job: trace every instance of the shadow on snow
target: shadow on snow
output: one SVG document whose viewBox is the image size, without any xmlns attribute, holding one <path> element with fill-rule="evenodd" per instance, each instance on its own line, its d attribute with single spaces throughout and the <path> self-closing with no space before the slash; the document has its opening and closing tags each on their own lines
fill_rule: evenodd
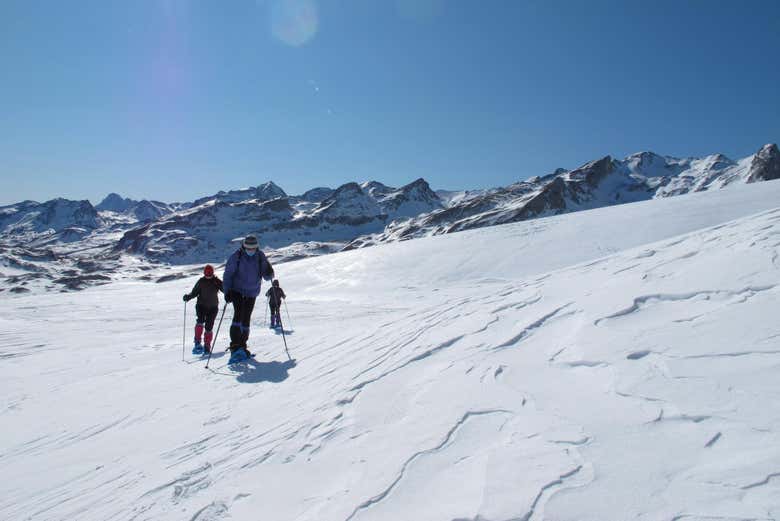
<svg viewBox="0 0 780 521">
<path fill-rule="evenodd" d="M 258 362 L 253 357 L 247 360 L 228 366 L 232 372 L 222 372 L 214 369 L 210 369 L 212 373 L 229 376 L 236 376 L 237 381 L 243 383 L 259 383 L 263 382 L 278 383 L 282 382 L 289 377 L 289 370 L 296 366 L 296 362 L 294 359 L 282 362 L 278 361 L 264 362 Z"/>
<path fill-rule="evenodd" d="M 237 381 L 244 383 L 257 383 L 264 382 L 279 383 L 285 380 L 289 377 L 289 370 L 295 367 L 296 363 L 294 359 L 283 362 L 276 361 L 266 362 L 259 362 L 251 358 L 236 368 L 239 372 L 237 376 Z"/>
<path fill-rule="evenodd" d="M 188 360 L 183 360 L 183 362 L 189 365 L 198 363 L 202 363 L 208 359 L 208 353 L 197 355 L 191 355 L 192 358 Z M 214 352 L 211 357 L 211 360 L 219 359 L 225 355 L 224 350 L 219 352 Z"/>
</svg>

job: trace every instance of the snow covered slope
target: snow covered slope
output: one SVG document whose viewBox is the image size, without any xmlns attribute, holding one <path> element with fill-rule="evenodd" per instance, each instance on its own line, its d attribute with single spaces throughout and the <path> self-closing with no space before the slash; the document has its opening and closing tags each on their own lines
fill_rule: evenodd
<svg viewBox="0 0 780 521">
<path fill-rule="evenodd" d="M 257 307 L 250 341 L 258 360 L 231 370 L 220 352 L 209 370 L 190 355 L 181 363 L 182 295 L 195 279 L 162 284 L 116 283 L 75 293 L 0 298 L 0 378 L 3 400 L 0 440 L 0 518 L 42 520 L 407 520 L 474 520 L 780 519 L 780 378 L 780 324 L 776 319 L 780 294 L 780 181 L 768 183 L 615 207 L 324 256 L 276 267 L 289 300 L 288 341 L 294 362 L 286 359 L 281 337 L 263 328 L 263 308 Z M 224 328 L 217 344 L 226 345 Z"/>
</svg>

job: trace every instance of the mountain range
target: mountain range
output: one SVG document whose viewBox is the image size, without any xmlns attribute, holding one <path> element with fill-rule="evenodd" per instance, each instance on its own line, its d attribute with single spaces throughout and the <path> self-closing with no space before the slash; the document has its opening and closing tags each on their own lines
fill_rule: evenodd
<svg viewBox="0 0 780 521">
<path fill-rule="evenodd" d="M 376 181 L 345 184 L 337 188 L 317 187 L 297 196 L 289 195 L 273 181 L 245 189 L 224 191 L 189 202 L 177 203 L 128 199 L 112 192 L 95 207 L 88 201 L 57 199 L 45 202 L 25 201 L 0 208 L 0 274 L 22 293 L 40 281 L 47 289 L 72 289 L 127 276 L 143 277 L 150 266 L 167 265 L 173 267 L 206 262 L 219 263 L 236 248 L 237 241 L 249 233 L 257 234 L 272 260 L 279 262 L 382 243 L 447 233 L 608 206 L 715 189 L 780 178 L 780 153 L 776 144 L 767 144 L 751 155 L 734 161 L 719 153 L 701 158 L 677 158 L 644 151 L 618 160 L 608 155 L 571 170 L 560 168 L 547 175 L 537 176 L 504 187 L 470 191 L 434 191 L 423 178 L 396 189 Z"/>
</svg>

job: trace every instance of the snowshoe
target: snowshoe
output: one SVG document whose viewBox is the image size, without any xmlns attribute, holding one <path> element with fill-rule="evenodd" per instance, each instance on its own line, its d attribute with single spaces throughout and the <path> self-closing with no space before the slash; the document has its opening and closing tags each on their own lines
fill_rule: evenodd
<svg viewBox="0 0 780 521">
<path fill-rule="evenodd" d="M 204 353 L 204 347 L 203 345 L 199 343 L 195 343 L 191 353 L 194 355 L 200 355 Z"/>
<path fill-rule="evenodd" d="M 233 364 L 243 362 L 254 356 L 254 355 L 249 352 L 246 348 L 240 347 L 232 351 L 228 364 Z"/>
</svg>

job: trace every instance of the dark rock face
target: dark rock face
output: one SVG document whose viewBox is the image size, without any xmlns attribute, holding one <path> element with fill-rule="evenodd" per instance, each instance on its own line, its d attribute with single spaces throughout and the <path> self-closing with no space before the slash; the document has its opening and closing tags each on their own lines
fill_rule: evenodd
<svg viewBox="0 0 780 521">
<path fill-rule="evenodd" d="M 173 274 L 165 275 L 160 277 L 156 279 L 155 283 L 161 283 L 173 280 L 176 280 L 184 278 L 190 276 L 186 273 L 175 273 Z"/>
<path fill-rule="evenodd" d="M 494 190 L 482 196 L 473 198 L 432 213 L 418 222 L 409 225 L 414 231 L 404 230 L 398 235 L 405 237 L 435 227 L 434 233 L 449 233 L 491 225 L 511 223 L 545 215 L 553 215 L 576 209 L 578 205 L 587 205 L 608 177 L 616 173 L 617 168 L 611 157 L 607 156 L 599 160 L 588 163 L 570 172 L 562 169 L 556 170 L 557 174 L 534 178 L 507 187 Z"/>
<path fill-rule="evenodd" d="M 137 218 L 139 222 L 144 222 L 153 221 L 171 213 L 173 210 L 164 203 L 154 201 L 142 200 L 131 207 L 128 211 Z"/>
<path fill-rule="evenodd" d="M 119 195 L 115 193 L 111 193 L 98 205 L 94 208 L 99 211 L 109 211 L 134 217 L 140 222 L 147 222 L 155 220 L 173 212 L 173 208 L 164 202 L 144 200 L 138 201 L 127 198 L 123 198 Z"/>
<path fill-rule="evenodd" d="M 613 164 L 610 156 L 606 156 L 606 157 L 588 164 L 578 170 L 583 176 L 586 183 L 592 188 L 596 188 L 609 174 L 613 172 L 615 168 Z M 574 172 L 571 176 L 574 177 Z"/>
<path fill-rule="evenodd" d="M 138 202 L 128 198 L 124 198 L 118 194 L 114 193 L 111 193 L 103 199 L 95 208 L 99 211 L 111 211 L 119 213 L 125 212 Z"/>
<path fill-rule="evenodd" d="M 780 179 L 780 152 L 776 144 L 768 144 L 763 147 L 754 157 L 750 167 L 747 182 L 765 181 Z"/>
<path fill-rule="evenodd" d="M 221 191 L 214 195 L 201 198 L 194 201 L 189 207 L 196 207 L 210 201 L 223 202 L 231 203 L 232 202 L 240 202 L 250 200 L 266 201 L 280 197 L 287 197 L 287 193 L 274 183 L 269 181 L 258 186 L 240 190 Z"/>
<path fill-rule="evenodd" d="M 93 285 L 110 282 L 111 278 L 109 276 L 98 274 L 77 275 L 69 274 L 68 275 L 54 280 L 54 282 L 61 285 L 68 290 L 77 291 Z"/>
<path fill-rule="evenodd" d="M 317 203 L 321 202 L 332 195 L 335 191 L 333 189 L 325 187 L 318 187 L 307 191 L 302 195 L 300 197 L 301 200 L 311 202 Z"/>
<path fill-rule="evenodd" d="M 364 183 L 361 187 L 367 194 L 376 199 L 382 198 L 388 194 L 395 191 L 395 189 L 376 181 L 371 181 Z"/>
<path fill-rule="evenodd" d="M 547 211 L 552 211 L 552 213 L 562 213 L 566 208 L 566 200 L 564 194 L 567 188 L 565 183 L 560 177 L 556 177 L 553 181 L 549 183 L 536 195 L 529 199 L 522 209 L 515 217 L 522 220 L 539 215 Z"/>
<path fill-rule="evenodd" d="M 0 209 L 0 232 L 10 234 L 37 233 L 52 231 L 56 233 L 71 228 L 83 228 L 89 230 L 97 228 L 100 224 L 100 220 L 96 210 L 88 200 L 75 201 L 58 198 L 43 203 L 27 202 Z"/>
<path fill-rule="evenodd" d="M 394 218 L 415 217 L 421 214 L 439 209 L 444 206 L 440 197 L 435 193 L 424 179 L 420 178 L 404 186 L 397 190 L 386 191 L 378 201 L 384 213 Z"/>
<path fill-rule="evenodd" d="M 262 209 L 270 213 L 271 212 L 290 214 L 294 211 L 290 204 L 288 198 L 278 198 L 269 201 L 260 206 Z"/>
<path fill-rule="evenodd" d="M 314 211 L 314 215 L 328 223 L 332 224 L 352 226 L 360 226 L 375 220 L 384 220 L 385 216 L 379 204 L 371 197 L 365 193 L 359 184 L 352 182 L 340 186 L 332 195 L 321 202 L 318 208 Z"/>
<path fill-rule="evenodd" d="M 41 222 L 46 225 L 52 225 L 60 229 L 75 225 L 91 228 L 95 228 L 99 226 L 99 220 L 97 212 L 88 200 L 76 201 L 71 201 L 63 199 L 56 199 L 42 204 L 45 210 L 41 216 Z"/>
</svg>

